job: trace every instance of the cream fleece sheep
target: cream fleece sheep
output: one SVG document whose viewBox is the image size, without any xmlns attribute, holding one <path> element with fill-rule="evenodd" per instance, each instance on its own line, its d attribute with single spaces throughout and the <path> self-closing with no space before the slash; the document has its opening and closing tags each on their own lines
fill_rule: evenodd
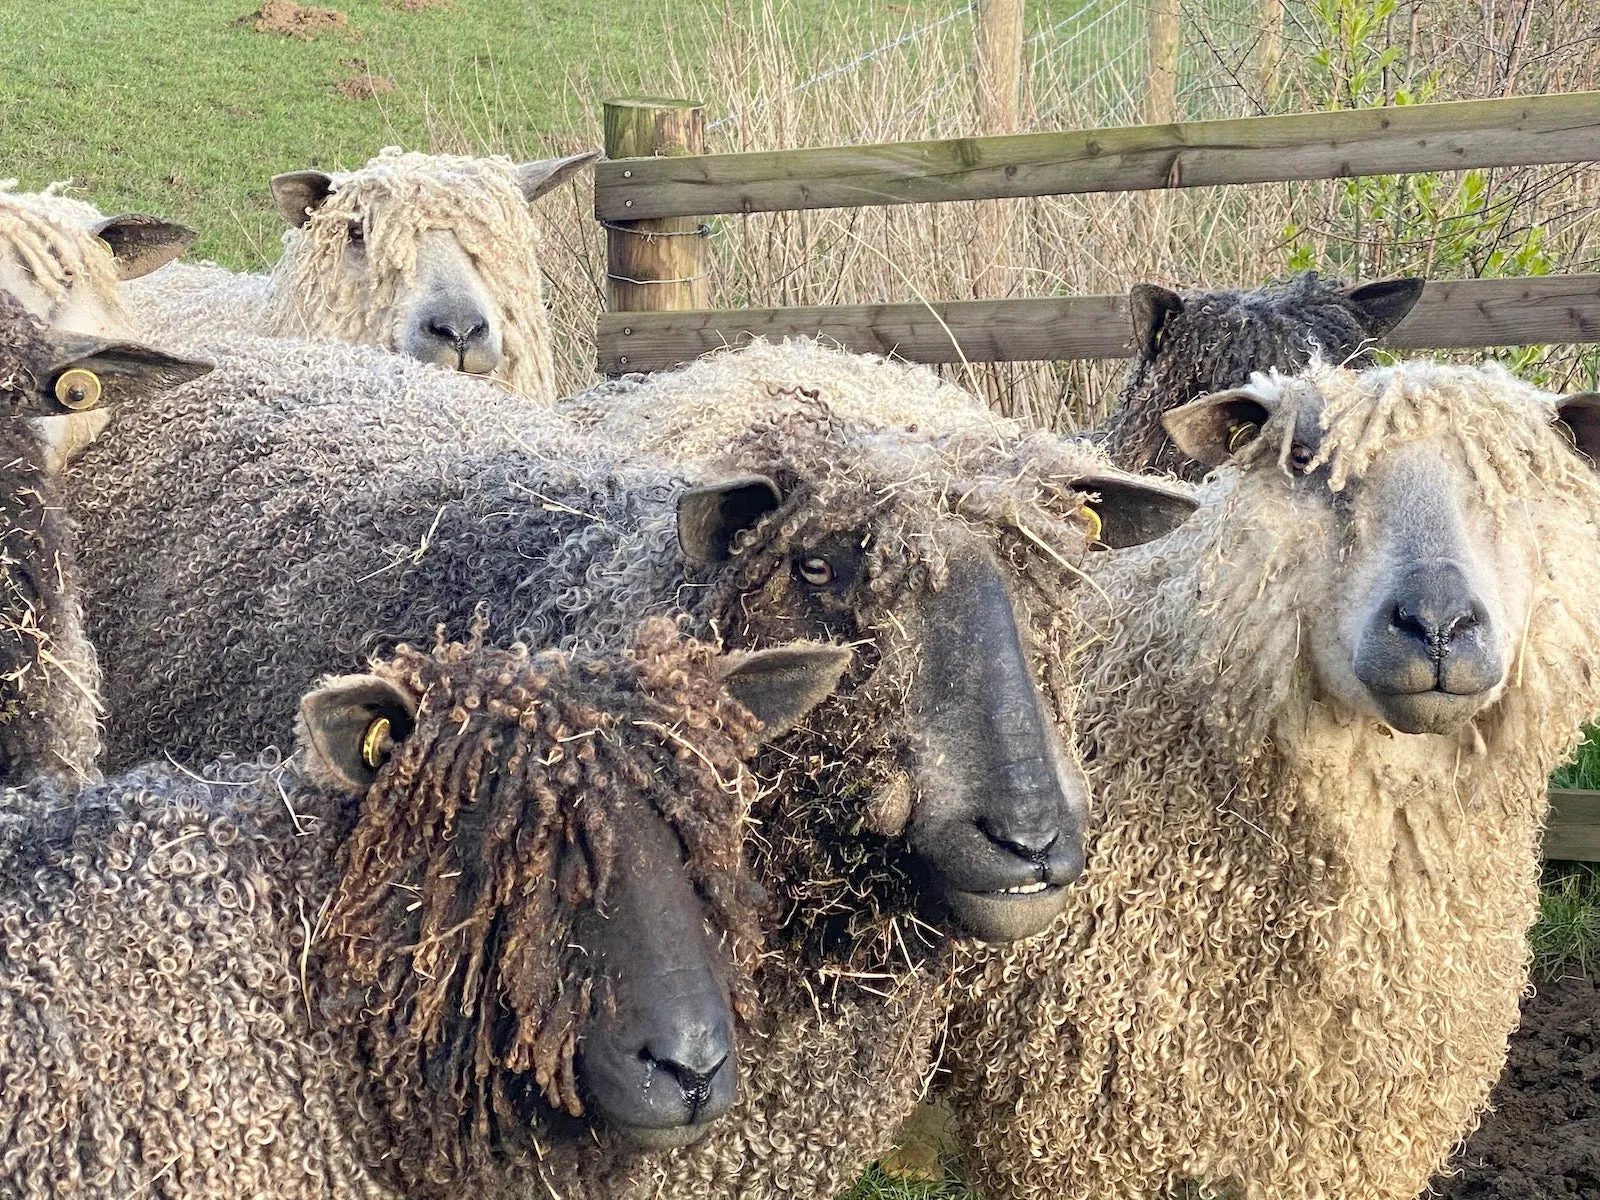
<svg viewBox="0 0 1600 1200">
<path fill-rule="evenodd" d="M 1104 558 L 1079 606 L 1102 631 L 1082 656 L 1081 745 L 1094 788 L 1088 870 L 1064 918 L 1028 945 L 978 954 L 953 1023 L 954 1097 L 986 1186 L 995 1197 L 1130 1200 L 1172 1195 L 1185 1179 L 1250 1200 L 1411 1200 L 1473 1124 L 1499 1071 L 1526 980 L 1526 931 L 1535 915 L 1547 778 L 1600 708 L 1600 493 L 1593 468 L 1555 428 L 1552 400 L 1496 370 L 1414 363 L 1359 374 L 1319 368 L 1301 382 L 1257 380 L 1272 418 L 1204 492 L 1201 512 L 1163 543 Z M 1324 645 L 1385 522 L 1362 498 L 1403 453 L 1453 484 L 1463 520 L 1481 523 L 1502 592 L 1524 607 L 1504 688 L 1458 735 L 1401 733 L 1335 694 Z M 1579 440 L 1594 449 L 1594 422 L 1585 416 Z M 1255 427 L 1237 423 L 1225 435 L 1237 443 Z"/>
<path fill-rule="evenodd" d="M 492 376 L 518 391 L 547 401 L 556 398 L 551 336 L 543 301 L 539 231 L 528 201 L 594 157 L 588 154 L 561 161 L 532 183 L 525 182 L 526 169 L 503 157 L 475 158 L 409 153 L 391 147 L 355 170 L 325 177 L 326 191 L 307 193 L 311 215 L 294 214 L 302 224 L 285 232 L 283 257 L 270 275 L 238 274 L 212 264 L 177 264 L 126 290 L 130 306 L 142 328 L 165 341 L 186 346 L 234 333 L 337 339 L 405 353 L 406 326 L 418 281 L 419 244 L 436 230 L 452 233 L 498 312 L 484 314 L 493 325 L 503 355 Z"/>
</svg>

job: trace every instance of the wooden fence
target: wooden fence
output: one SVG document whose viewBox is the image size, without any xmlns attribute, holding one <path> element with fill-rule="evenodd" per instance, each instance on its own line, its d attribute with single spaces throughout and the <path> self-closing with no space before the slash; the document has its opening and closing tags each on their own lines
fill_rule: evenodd
<svg viewBox="0 0 1600 1200">
<path fill-rule="evenodd" d="M 596 335 L 598 367 L 607 374 L 663 369 L 753 337 L 824 336 L 850 349 L 929 363 L 1117 358 L 1129 354 L 1126 296 L 1117 295 L 747 309 L 697 309 L 682 305 L 686 282 L 705 278 L 705 239 L 691 235 L 712 215 L 1196 187 L 1600 160 L 1600 92 L 1554 95 L 1068 132 L 716 155 L 699 154 L 699 123 L 685 118 L 684 103 L 627 101 L 607 106 L 608 159 L 596 167 L 595 212 L 608 231 L 611 310 L 600 316 Z M 1385 342 L 1396 349 L 1435 349 L 1600 341 L 1600 274 L 1429 282 L 1416 306 Z M 1546 843 L 1548 857 L 1600 861 L 1600 792 L 1557 791 Z M 612 144 L 612 127 L 628 132 Z"/>
</svg>

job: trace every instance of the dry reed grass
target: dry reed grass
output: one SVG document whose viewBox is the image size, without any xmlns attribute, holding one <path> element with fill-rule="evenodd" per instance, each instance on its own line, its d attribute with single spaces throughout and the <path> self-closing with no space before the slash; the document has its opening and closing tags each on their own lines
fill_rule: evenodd
<svg viewBox="0 0 1600 1200">
<path fill-rule="evenodd" d="M 1461 173 L 1397 182 L 1384 192 L 1340 181 L 712 218 L 710 222 L 711 302 L 727 307 L 1120 292 L 1139 280 L 1183 287 L 1251 285 L 1309 263 L 1349 278 L 1424 272 L 1442 277 L 1587 269 L 1598 256 L 1589 236 L 1600 201 L 1600 174 L 1591 168 L 1531 168 L 1491 172 L 1473 182 Z M 836 13 L 822 29 L 786 0 L 720 0 L 688 18 L 657 59 L 571 77 L 565 84 L 576 119 L 570 132 L 535 135 L 519 124 L 517 88 L 491 66 L 468 79 L 450 78 L 422 99 L 435 150 L 454 152 L 501 150 L 530 157 L 598 143 L 602 97 L 646 93 L 701 97 L 708 102 L 710 152 L 776 149 L 969 135 L 978 130 L 970 71 L 972 19 L 954 18 L 848 70 L 829 70 L 931 22 L 945 7 L 901 13 L 902 28 Z M 1427 82 L 1427 98 L 1441 99 L 1590 88 L 1600 73 L 1600 13 L 1581 0 L 1412 0 L 1358 39 L 1346 21 L 1384 0 L 1294 0 L 1282 9 L 1275 87 L 1262 83 L 1262 0 L 1194 0 L 1186 5 L 1182 105 L 1196 119 L 1383 102 Z M 1141 36 L 1126 20 L 1131 0 L 1091 0 L 1102 12 L 1030 43 L 1023 93 L 1022 130 L 1089 127 L 1138 119 L 1143 69 L 1139 43 L 1120 48 L 1107 42 Z M 592 380 L 592 332 L 604 295 L 603 243 L 585 183 L 544 202 L 559 381 L 568 392 Z M 1099 423 L 1121 375 L 1118 362 L 977 365 L 975 383 L 1002 411 L 1045 426 L 1070 429 Z M 1517 360 L 1562 385 L 1593 373 L 1594 356 L 1574 348 L 1549 348 Z M 1083 76 L 1084 64 L 1099 60 L 1118 69 Z"/>
</svg>

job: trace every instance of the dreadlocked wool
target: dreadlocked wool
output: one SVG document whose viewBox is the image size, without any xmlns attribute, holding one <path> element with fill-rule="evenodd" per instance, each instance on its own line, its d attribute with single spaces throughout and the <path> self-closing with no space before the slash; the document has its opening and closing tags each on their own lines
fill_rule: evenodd
<svg viewBox="0 0 1600 1200">
<path fill-rule="evenodd" d="M 550 333 L 542 295 L 541 238 L 509 159 L 428 155 L 389 148 L 355 171 L 333 175 L 333 192 L 301 228 L 285 231 L 283 258 L 268 277 L 231 272 L 212 264 L 174 264 L 126 288 L 140 327 L 163 342 L 182 347 L 237 333 L 335 339 L 399 352 L 405 297 L 415 285 L 419 240 L 431 230 L 453 232 L 500 308 L 503 361 L 493 376 L 516 391 L 549 402 L 557 396 Z M 363 230 L 359 251 L 352 251 L 351 228 Z M 360 266 L 347 261 L 360 252 Z"/>
<path fill-rule="evenodd" d="M 531 408 L 509 432 L 477 412 L 468 384 L 393 356 L 368 361 L 358 395 L 353 371 L 317 368 L 319 355 L 358 348 L 265 342 L 159 406 L 119 414 L 73 478 L 84 505 L 92 630 L 107 663 L 112 761 L 166 748 L 181 757 L 251 737 L 284 738 L 294 701 L 316 673 L 444 626 L 465 629 L 479 600 L 490 601 L 489 637 L 538 644 L 610 644 L 651 613 L 684 612 L 691 632 L 749 649 L 805 637 L 853 644 L 857 651 L 845 686 L 752 766 L 763 781 L 751 864 L 768 897 L 769 957 L 757 979 L 769 1030 L 741 1040 L 741 1097 L 734 1112 L 695 1145 L 660 1156 L 642 1187 L 754 1198 L 842 1188 L 887 1147 L 924 1086 L 942 1025 L 943 938 L 919 923 L 901 833 L 910 813 L 914 730 L 907 726 L 919 598 L 943 580 L 951 549 L 979 542 L 1010 568 L 1038 682 L 1057 712 L 1070 714 L 1071 592 L 1088 545 L 1073 479 L 1102 462 L 1055 438 L 936 438 L 861 429 L 817 398 L 798 393 L 759 413 L 714 471 L 767 474 L 785 500 L 744 537 L 733 562 L 715 570 L 687 565 L 676 539 L 676 504 L 686 473 L 642 458 L 618 462 L 552 414 Z M 800 592 L 792 560 L 803 548 L 832 540 L 865 548 L 858 587 L 822 604 Z"/>
<path fill-rule="evenodd" d="M 1340 281 L 1309 272 L 1252 289 L 1180 293 L 1182 307 L 1161 321 L 1154 348 L 1137 346 L 1111 416 L 1097 434 L 1113 463 L 1129 471 L 1171 473 L 1194 482 L 1206 469 L 1189 459 L 1171 442 L 1161 424 L 1162 414 L 1205 395 L 1243 385 L 1254 371 L 1297 371 L 1317 355 L 1323 360 L 1361 370 L 1373 362 L 1372 343 L 1389 325 L 1363 310 Z"/>
<path fill-rule="evenodd" d="M 1186 1180 L 1241 1199 L 1410 1200 L 1474 1123 L 1499 1072 L 1526 980 L 1526 931 L 1535 916 L 1547 779 L 1600 708 L 1599 484 L 1554 426 L 1552 400 L 1495 369 L 1414 363 L 1357 374 L 1325 367 L 1279 386 L 1286 407 L 1206 490 L 1197 516 L 1154 548 L 1104 557 L 1094 579 L 1111 603 L 1109 617 L 1091 592 L 1080 603 L 1103 635 L 1081 655 L 1080 745 L 1094 788 L 1087 872 L 1064 918 L 1030 944 L 977 954 L 952 1026 L 956 1103 L 991 1196 L 1136 1199 L 1175 1195 Z M 1319 403 L 1324 440 L 1310 471 L 1325 468 L 1335 507 L 1397 446 L 1437 437 L 1466 463 L 1464 506 L 1493 514 L 1503 541 L 1540 566 L 1530 577 L 1532 605 L 1506 691 L 1460 738 L 1398 734 L 1372 717 L 1317 697 L 1304 630 L 1337 601 L 1335 556 L 1348 552 L 1310 505 L 1293 503 L 1279 466 L 1303 401 Z"/>
<path fill-rule="evenodd" d="M 120 278 L 113 255 L 89 230 L 101 220 L 101 214 L 90 205 L 60 193 L 58 184 L 41 193 L 18 193 L 15 180 L 0 181 L 0 253 L 13 256 L 54 309 L 68 304 L 74 294 L 92 293 L 101 311 L 103 328 L 94 331 L 111 336 L 130 336 L 134 327 L 119 293 Z M 52 313 L 39 313 L 47 321 Z"/>
<path fill-rule="evenodd" d="M 563 413 L 592 434 L 685 462 L 716 456 L 747 431 L 753 414 L 781 409 L 789 400 L 804 393 L 823 400 L 840 417 L 866 421 L 879 428 L 933 436 L 977 429 L 994 436 L 1016 435 L 1021 427 L 993 413 L 975 396 L 946 381 L 927 367 L 874 355 L 847 352 L 810 339 L 794 338 L 775 343 L 760 338 L 734 349 L 709 354 L 676 371 L 654 375 L 632 374 L 601 383 L 559 404 Z"/>
<path fill-rule="evenodd" d="M 100 745 L 97 659 L 85 636 L 76 585 L 73 530 L 57 496 L 45 441 L 32 420 L 32 397 L 52 360 L 41 325 L 8 293 L 0 292 L 0 781 L 18 782 L 45 775 L 68 781 L 94 778 Z"/>
<path fill-rule="evenodd" d="M 197 773 L 149 764 L 69 800 L 48 784 L 0 797 L 0 1044 L 7 1067 L 0 1117 L 9 1137 L 0 1162 L 0 1192 L 13 1197 L 293 1197 L 593 1196 L 636 1169 L 640 1155 L 559 1115 L 582 1112 L 571 1063 L 594 990 L 569 935 L 575 913 L 604 899 L 628 808 L 666 822 L 676 834 L 711 926 L 723 936 L 734 993 L 747 998 L 759 937 L 738 856 L 757 721 L 719 691 L 710 647 L 681 639 L 671 621 L 644 626 L 630 653 L 599 658 L 442 644 L 431 655 L 404 648 L 372 669 L 421 701 L 415 724 L 363 794 L 352 794 L 307 737 L 289 760 L 220 761 Z"/>
</svg>

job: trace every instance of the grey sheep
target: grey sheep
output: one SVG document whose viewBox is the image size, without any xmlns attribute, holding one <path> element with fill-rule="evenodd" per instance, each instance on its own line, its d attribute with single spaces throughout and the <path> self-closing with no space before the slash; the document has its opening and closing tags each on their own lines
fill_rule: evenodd
<svg viewBox="0 0 1600 1200">
<path fill-rule="evenodd" d="M 0 291 L 0 781 L 18 781 L 44 775 L 75 781 L 94 777 L 100 747 L 98 669 L 93 649 L 84 636 L 77 587 L 73 529 L 58 497 L 42 421 L 93 411 L 111 402 L 138 403 L 155 391 L 194 379 L 210 367 L 177 359 L 133 344 L 49 331 L 8 292 Z"/>
<path fill-rule="evenodd" d="M 15 1199 L 270 1196 L 289 1198 L 594 1195 L 646 1168 L 645 1147 L 684 1141 L 727 1106 L 733 1012 L 754 1016 L 751 978 L 761 948 L 739 846 L 753 781 L 744 768 L 762 724 L 780 733 L 829 690 L 849 652 L 804 644 L 730 658 L 687 640 L 666 620 L 645 625 L 629 651 L 597 658 L 440 643 L 430 654 L 403 647 L 364 674 L 327 679 L 303 700 L 296 755 L 214 763 L 199 771 L 149 764 L 69 798 L 48 782 L 0 796 L 0 1192 Z"/>
<path fill-rule="evenodd" d="M 1127 471 L 1171 473 L 1192 481 L 1200 478 L 1205 468 L 1182 453 L 1166 435 L 1161 415 L 1205 395 L 1245 384 L 1253 371 L 1295 371 L 1305 366 L 1313 357 L 1358 368 L 1372 363 L 1372 345 L 1399 324 L 1422 294 L 1423 279 L 1403 278 L 1350 287 L 1310 271 L 1253 289 L 1176 292 L 1154 285 L 1138 284 L 1130 293 L 1134 353 L 1112 414 L 1097 434 L 1113 463 Z"/>
<path fill-rule="evenodd" d="M 168 410 L 120 418 L 80 465 L 94 632 L 110 664 L 113 756 L 121 760 L 165 744 L 181 755 L 255 734 L 282 737 L 295 695 L 317 668 L 310 644 L 352 659 L 444 624 L 460 630 L 480 599 L 490 602 L 491 637 L 543 644 L 609 643 L 649 613 L 684 612 L 691 630 L 749 649 L 802 637 L 853 644 L 858 658 L 836 695 L 754 765 L 766 781 L 751 852 L 778 958 L 761 991 L 773 1032 L 740 1063 L 750 1081 L 733 1115 L 699 1143 L 664 1157 L 661 1177 L 710 1194 L 756 1196 L 839 1187 L 884 1149 L 921 1088 L 944 1012 L 935 993 L 945 942 L 919 919 L 931 894 L 958 928 L 997 939 L 1026 935 L 1050 920 L 1077 870 L 1083 777 L 1056 733 L 1055 715 L 1071 711 L 1069 593 L 1095 522 L 1109 538 L 1154 536 L 1190 511 L 1169 489 L 1116 476 L 1097 458 L 1055 439 L 973 434 L 944 439 L 863 431 L 803 392 L 756 418 L 717 471 L 690 481 L 679 466 L 620 463 L 549 412 L 486 403 L 481 387 L 354 346 L 234 343 L 217 378 L 177 396 Z"/>
</svg>

